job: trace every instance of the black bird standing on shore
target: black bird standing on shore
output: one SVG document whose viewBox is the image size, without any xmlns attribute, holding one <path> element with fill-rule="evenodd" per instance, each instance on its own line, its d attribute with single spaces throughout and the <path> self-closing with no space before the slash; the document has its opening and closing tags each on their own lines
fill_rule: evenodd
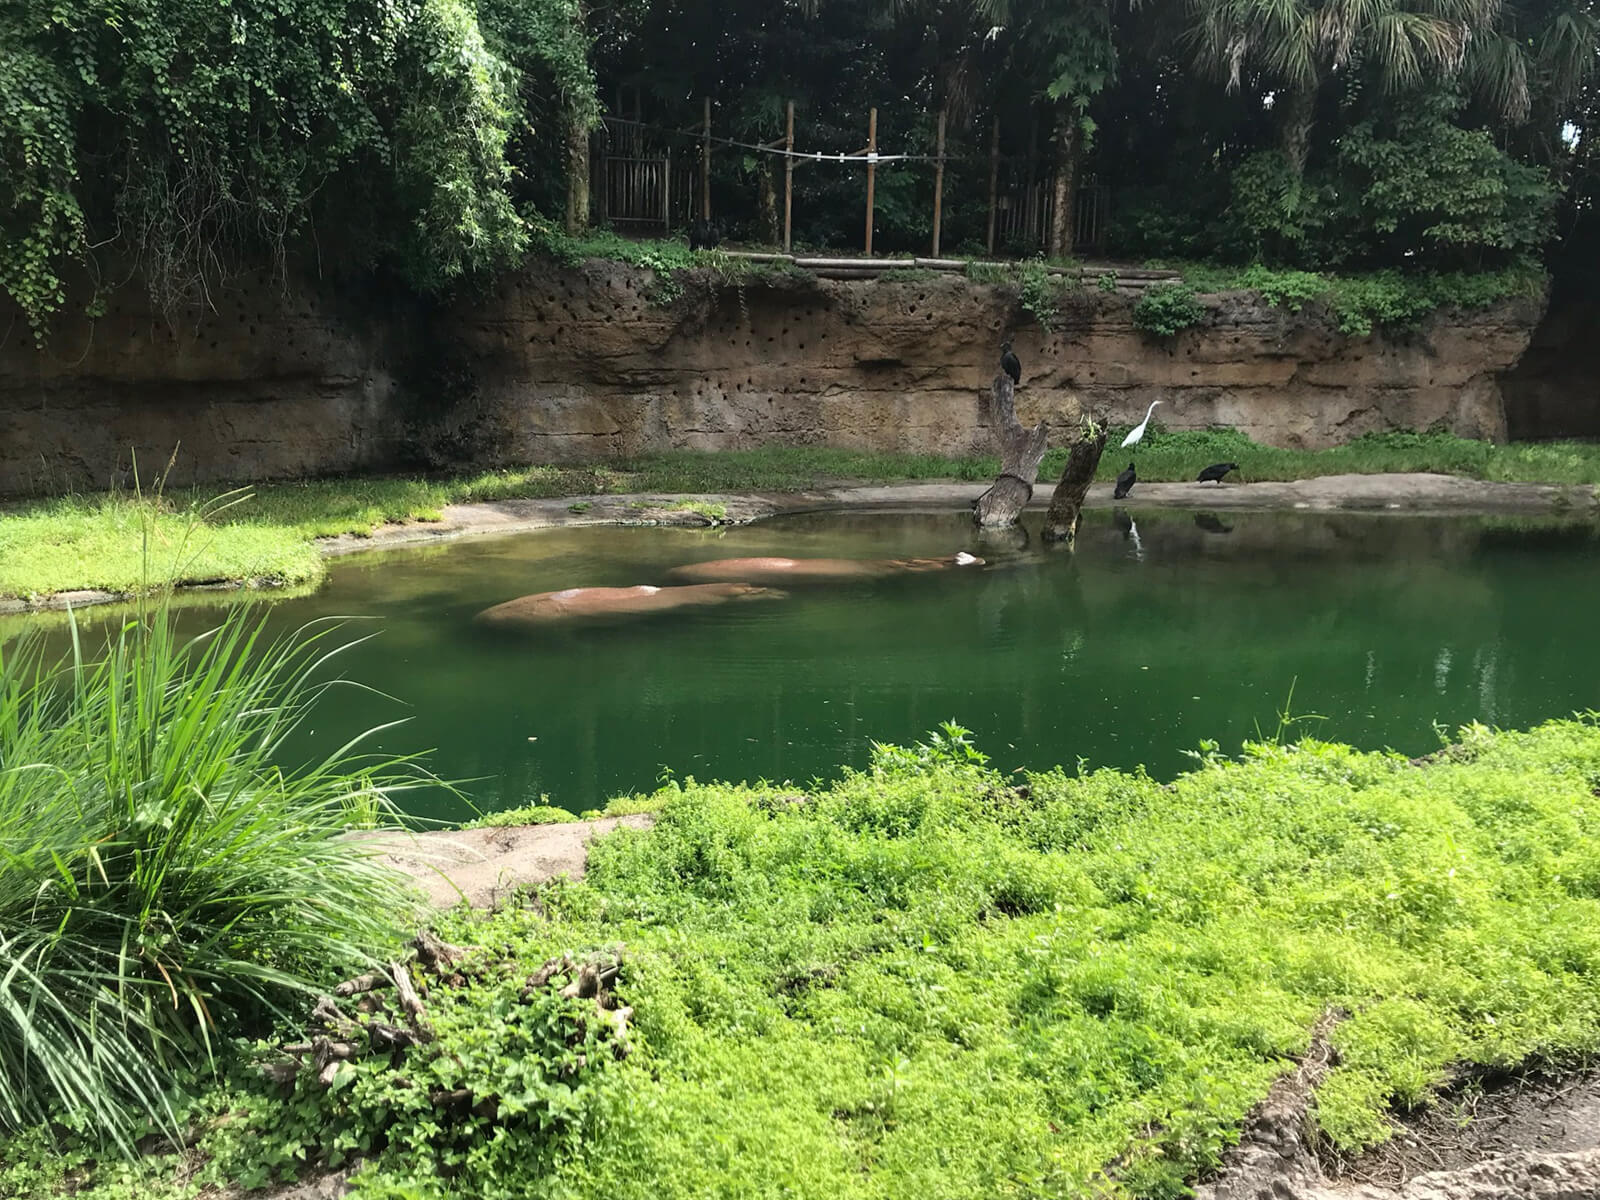
<svg viewBox="0 0 1600 1200">
<path fill-rule="evenodd" d="M 1213 481 L 1221 483 L 1225 475 L 1234 470 L 1238 470 L 1238 463 L 1224 462 L 1210 465 L 1203 469 L 1197 477 L 1197 482 Z"/>
<path fill-rule="evenodd" d="M 722 235 L 720 223 L 701 219 L 693 222 L 690 229 L 689 242 L 691 251 L 714 248 L 720 243 Z"/>
<path fill-rule="evenodd" d="M 1126 470 L 1117 476 L 1113 495 L 1113 499 L 1121 499 L 1127 496 L 1137 481 L 1134 464 L 1130 462 Z"/>
<path fill-rule="evenodd" d="M 1000 363 L 1002 369 L 1012 380 L 1014 385 L 1020 385 L 1020 361 L 1013 352 L 1011 340 L 1004 341 L 1001 348 L 1002 352 Z"/>
</svg>

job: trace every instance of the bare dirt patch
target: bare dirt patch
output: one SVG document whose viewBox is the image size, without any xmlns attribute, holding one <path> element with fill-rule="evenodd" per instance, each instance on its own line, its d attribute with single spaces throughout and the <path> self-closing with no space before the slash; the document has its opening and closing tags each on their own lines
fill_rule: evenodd
<svg viewBox="0 0 1600 1200">
<path fill-rule="evenodd" d="M 1220 1175 L 1197 1188 L 1198 1200 L 1595 1200 L 1600 1197 L 1600 1067 L 1561 1077 L 1530 1075 L 1494 1079 L 1479 1077 L 1457 1084 L 1426 1109 L 1397 1118 L 1395 1135 L 1385 1144 L 1353 1159 L 1323 1154 L 1306 1137 L 1305 1105 L 1319 1076 L 1318 1037 L 1299 1070 L 1281 1079 L 1247 1123 L 1239 1146 L 1228 1153 Z"/>
<path fill-rule="evenodd" d="M 352 837 L 382 851 L 378 860 L 414 878 L 435 907 L 448 908 L 464 900 L 474 907 L 495 908 L 519 888 L 536 886 L 562 875 L 579 880 L 585 873 L 588 847 L 593 840 L 618 828 L 649 829 L 655 820 L 648 813 L 567 823 L 421 832 L 387 831 L 357 834 Z"/>
</svg>

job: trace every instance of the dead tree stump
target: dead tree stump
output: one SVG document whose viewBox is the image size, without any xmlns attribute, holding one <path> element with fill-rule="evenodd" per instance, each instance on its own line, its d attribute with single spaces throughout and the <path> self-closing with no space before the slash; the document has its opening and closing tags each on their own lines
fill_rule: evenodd
<svg viewBox="0 0 1600 1200">
<path fill-rule="evenodd" d="M 1087 491 L 1093 479 L 1106 444 L 1108 430 L 1104 423 L 1086 419 L 1072 446 L 1060 481 L 1056 486 L 1041 534 L 1045 542 L 1065 542 L 1069 550 L 1075 548 L 1075 539 Z"/>
<path fill-rule="evenodd" d="M 1001 472 L 991 487 L 974 502 L 975 522 L 981 528 L 999 528 L 1015 525 L 1022 510 L 1031 499 L 1040 464 L 1047 448 L 1048 426 L 1042 421 L 1031 429 L 1024 428 L 1015 416 L 1014 385 L 1009 376 L 1002 372 L 994 376 L 990 413 L 1002 459 Z"/>
</svg>

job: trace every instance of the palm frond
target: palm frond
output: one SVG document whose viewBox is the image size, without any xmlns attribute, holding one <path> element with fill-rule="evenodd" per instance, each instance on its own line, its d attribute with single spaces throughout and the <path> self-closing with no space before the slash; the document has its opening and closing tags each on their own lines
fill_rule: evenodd
<svg viewBox="0 0 1600 1200">
<path fill-rule="evenodd" d="M 1463 68 L 1464 77 L 1473 90 L 1506 119 L 1519 122 L 1527 117 L 1531 103 L 1528 76 L 1528 58 L 1521 44 L 1503 32 L 1473 36 L 1469 44 Z"/>
<path fill-rule="evenodd" d="M 1539 71 L 1546 81 L 1553 98 L 1559 104 L 1572 99 L 1591 79 L 1600 78 L 1600 13 L 1586 7 L 1567 7 L 1557 13 L 1541 32 L 1537 40 L 1535 53 Z"/>
</svg>

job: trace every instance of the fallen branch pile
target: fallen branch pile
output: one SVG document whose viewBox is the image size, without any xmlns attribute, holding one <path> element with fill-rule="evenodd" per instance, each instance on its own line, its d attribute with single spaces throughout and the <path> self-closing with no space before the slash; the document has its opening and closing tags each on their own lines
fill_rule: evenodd
<svg viewBox="0 0 1600 1200">
<path fill-rule="evenodd" d="M 433 988 L 466 988 L 493 975 L 500 980 L 518 968 L 509 960 L 488 963 L 468 961 L 470 950 L 444 942 L 427 930 L 412 940 L 409 956 L 343 982 L 314 1006 L 305 1039 L 279 1045 L 283 1058 L 262 1068 L 269 1079 L 288 1087 L 303 1075 L 310 1075 L 323 1090 L 332 1085 L 341 1064 L 373 1055 L 388 1055 L 396 1066 L 406 1052 L 434 1042 L 436 1034 L 429 1022 L 425 1001 Z M 628 1025 L 633 1009 L 619 1005 L 612 991 L 621 967 L 621 951 L 581 963 L 565 955 L 548 960 L 526 978 L 520 993 L 524 1003 L 548 988 L 566 1000 L 590 1000 L 597 1027 L 606 1031 L 617 1059 L 628 1054 Z M 471 1094 L 441 1091 L 429 1097 L 436 1108 L 471 1106 Z M 569 1046 L 584 1040 L 586 1017 L 580 1017 Z M 354 998 L 353 1014 L 340 1006 Z M 576 1063 L 580 1070 L 588 1063 L 580 1054 Z"/>
</svg>

